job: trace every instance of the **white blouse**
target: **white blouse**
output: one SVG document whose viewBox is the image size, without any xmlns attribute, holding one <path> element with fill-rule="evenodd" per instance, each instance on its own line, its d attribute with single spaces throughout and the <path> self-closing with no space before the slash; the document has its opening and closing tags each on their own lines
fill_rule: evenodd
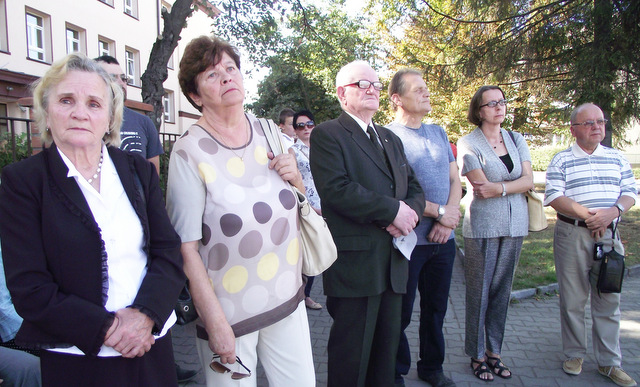
<svg viewBox="0 0 640 387">
<path fill-rule="evenodd" d="M 102 146 L 103 162 L 100 177 L 100 193 L 95 189 L 79 172 L 67 156 L 58 149 L 59 154 L 69 169 L 68 176 L 75 179 L 87 202 L 95 220 L 100 228 L 107 255 L 108 275 L 108 285 L 106 309 L 113 312 L 126 307 L 133 303 L 147 271 L 147 257 L 144 251 L 144 233 L 142 225 L 124 189 L 114 164 L 109 156 L 106 145 Z M 97 356 L 104 357 L 122 356 L 115 349 L 103 345 Z M 174 325 L 176 318 L 173 311 L 157 338 L 164 336 L 170 327 Z M 75 354 L 84 354 L 79 348 L 74 346 L 69 348 L 55 348 L 51 351 Z"/>
</svg>

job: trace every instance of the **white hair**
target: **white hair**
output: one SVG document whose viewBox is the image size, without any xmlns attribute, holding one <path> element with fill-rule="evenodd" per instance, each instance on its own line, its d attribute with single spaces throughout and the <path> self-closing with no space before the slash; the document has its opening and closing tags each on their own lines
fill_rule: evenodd
<svg viewBox="0 0 640 387">
<path fill-rule="evenodd" d="M 371 67 L 369 63 L 365 61 L 361 60 L 357 60 L 349 63 L 343 66 L 338 72 L 336 76 L 336 87 L 345 85 L 352 82 L 350 77 L 351 73 L 351 69 L 356 66 L 364 66 Z"/>
</svg>

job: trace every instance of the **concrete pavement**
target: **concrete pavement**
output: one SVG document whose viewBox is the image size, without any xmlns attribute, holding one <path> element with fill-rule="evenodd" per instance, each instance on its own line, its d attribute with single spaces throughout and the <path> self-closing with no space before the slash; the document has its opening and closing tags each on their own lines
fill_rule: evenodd
<svg viewBox="0 0 640 387">
<path fill-rule="evenodd" d="M 449 306 L 445 321 L 445 336 L 447 351 L 444 367 L 445 373 L 455 381 L 459 387 L 472 386 L 526 386 L 565 387 L 616 386 L 612 382 L 598 374 L 591 344 L 580 376 L 569 376 L 562 371 L 561 364 L 564 359 L 562 353 L 558 301 L 556 294 L 514 301 L 509 310 L 502 356 L 506 364 L 511 367 L 513 378 L 505 380 L 496 377 L 489 385 L 472 376 L 469 358 L 464 353 L 465 290 L 463 269 L 461 260 L 456 258 L 449 300 Z M 623 285 L 622 302 L 621 343 L 623 358 L 623 367 L 635 380 L 640 381 L 640 276 L 626 277 Z M 318 311 L 308 311 L 317 381 L 317 386 L 325 386 L 327 379 L 327 358 L 326 347 L 332 321 L 325 308 Z M 184 368 L 199 369 L 193 336 L 190 332 L 193 328 L 176 326 L 173 330 L 176 361 Z M 419 309 L 415 308 L 411 324 L 407 331 L 414 361 L 412 368 L 405 379 L 406 387 L 424 387 L 430 385 L 418 379 L 415 364 L 418 354 L 418 333 Z M 322 294 L 322 278 L 316 278 L 311 298 L 324 305 L 325 298 Z M 268 386 L 264 371 L 257 369 L 257 385 L 261 387 Z M 201 372 L 193 381 L 182 386 L 204 386 L 204 379 Z M 590 313 L 587 309 L 587 322 L 589 333 L 591 324 Z M 416 307 L 420 302 L 417 296 Z M 292 386 L 273 386 L 278 387 L 296 387 Z"/>
</svg>

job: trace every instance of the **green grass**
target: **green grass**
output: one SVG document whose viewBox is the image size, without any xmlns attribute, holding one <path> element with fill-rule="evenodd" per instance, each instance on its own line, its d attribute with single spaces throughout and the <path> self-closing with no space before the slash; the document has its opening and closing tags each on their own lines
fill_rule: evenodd
<svg viewBox="0 0 640 387">
<path fill-rule="evenodd" d="M 513 285 L 513 290 L 532 288 L 557 282 L 556 279 L 553 255 L 553 237 L 556 218 L 556 213 L 551 207 L 546 207 L 545 211 L 548 219 L 549 227 L 541 232 L 530 233 L 524 240 L 522 250 Z M 625 214 L 620 225 L 621 236 L 625 247 L 626 263 L 627 267 L 640 264 L 640 228 L 640 206 L 635 206 Z M 456 231 L 456 242 L 463 248 L 464 241 L 462 237 L 462 229 L 460 225 Z"/>
</svg>

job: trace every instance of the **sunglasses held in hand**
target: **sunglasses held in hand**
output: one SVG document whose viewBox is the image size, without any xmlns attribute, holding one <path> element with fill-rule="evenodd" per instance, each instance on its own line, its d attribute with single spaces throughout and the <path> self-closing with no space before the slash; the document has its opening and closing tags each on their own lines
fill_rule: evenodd
<svg viewBox="0 0 640 387">
<path fill-rule="evenodd" d="M 220 373 L 231 373 L 231 378 L 235 380 L 243 379 L 251 376 L 251 372 L 242 362 L 238 356 L 236 356 L 236 362 L 242 366 L 247 372 L 247 373 L 234 372 L 220 362 L 215 360 L 220 359 L 220 355 L 214 354 L 212 360 L 210 364 L 210 368 L 215 372 Z"/>
</svg>

